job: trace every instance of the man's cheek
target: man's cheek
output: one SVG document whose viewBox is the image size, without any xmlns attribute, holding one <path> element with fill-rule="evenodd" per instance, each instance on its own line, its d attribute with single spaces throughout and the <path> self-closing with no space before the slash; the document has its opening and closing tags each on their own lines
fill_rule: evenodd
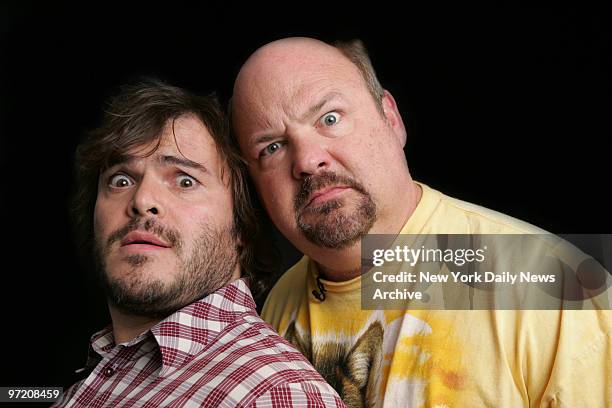
<svg viewBox="0 0 612 408">
<path fill-rule="evenodd" d="M 93 223 L 93 229 L 94 239 L 96 244 L 100 249 L 104 249 L 106 245 L 106 240 L 109 234 L 110 223 L 109 223 L 108 217 L 103 216 L 104 212 L 102 212 L 100 207 L 96 203 L 96 211 L 94 212 Z"/>
<path fill-rule="evenodd" d="M 98 216 L 96 212 L 93 219 L 93 226 L 94 238 L 98 244 L 101 242 L 101 238 L 103 234 L 103 229 L 104 223 L 102 219 Z"/>
<path fill-rule="evenodd" d="M 268 181 L 267 184 L 257 184 L 256 186 L 260 200 L 271 219 L 275 223 L 281 221 L 289 215 L 293 217 L 293 211 L 295 194 L 291 191 L 293 190 L 291 186 L 287 184 L 284 185 L 276 184 L 272 181 Z"/>
<path fill-rule="evenodd" d="M 103 204 L 101 201 L 99 195 L 95 203 L 93 215 L 93 222 L 94 234 L 98 234 L 97 233 L 101 228 L 104 224 L 102 219 L 103 209 Z"/>
</svg>

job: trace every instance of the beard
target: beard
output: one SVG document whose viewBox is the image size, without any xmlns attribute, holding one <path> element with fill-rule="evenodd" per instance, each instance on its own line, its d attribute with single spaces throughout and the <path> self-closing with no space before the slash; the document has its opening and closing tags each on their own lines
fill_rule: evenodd
<svg viewBox="0 0 612 408">
<path fill-rule="evenodd" d="M 332 172 L 326 171 L 305 178 L 294 201 L 295 216 L 298 227 L 308 240 L 318 246 L 333 249 L 342 249 L 352 245 L 368 233 L 376 219 L 376 206 L 371 196 L 361 184 L 352 178 L 345 176 L 338 175 Z M 359 197 L 351 200 L 356 209 L 350 213 L 342 210 L 348 205 L 343 199 L 330 199 L 319 205 L 311 205 L 304 208 L 313 192 L 332 185 L 342 185 L 347 186 L 357 192 Z"/>
<path fill-rule="evenodd" d="M 184 243 L 178 231 L 157 224 L 151 219 L 144 221 L 135 219 L 124 227 L 112 233 L 103 245 L 96 241 L 96 260 L 98 272 L 109 302 L 125 314 L 157 318 L 165 317 L 187 305 L 206 296 L 227 284 L 235 270 L 238 263 L 238 251 L 235 230 L 229 227 L 221 228 L 216 230 L 204 224 L 194 242 L 191 251 L 186 252 Z M 127 256 L 122 259 L 130 269 L 119 276 L 112 276 L 109 272 L 105 261 L 109 254 L 113 243 L 119 242 L 130 232 L 137 229 L 153 233 L 171 245 L 170 250 L 174 250 L 177 256 L 176 275 L 170 284 L 149 276 L 146 271 L 148 264 L 155 261 L 149 255 L 141 254 Z"/>
</svg>

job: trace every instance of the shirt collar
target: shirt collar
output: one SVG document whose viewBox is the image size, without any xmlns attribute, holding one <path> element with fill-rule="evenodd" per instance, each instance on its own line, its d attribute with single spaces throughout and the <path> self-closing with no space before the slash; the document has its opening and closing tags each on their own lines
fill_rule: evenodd
<svg viewBox="0 0 612 408">
<path fill-rule="evenodd" d="M 181 367 L 199 353 L 209 344 L 229 325 L 239 320 L 239 316 L 245 314 L 256 314 L 256 305 L 247 285 L 243 279 L 238 279 L 202 299 L 188 305 L 169 316 L 146 332 L 128 342 L 120 344 L 119 349 L 134 346 L 153 336 L 159 347 L 162 358 L 162 367 L 159 376 L 164 376 Z M 116 348 L 111 327 L 110 326 L 92 336 L 91 349 L 101 356 L 107 354 Z M 88 365 L 95 360 L 99 361 L 99 356 L 94 357 L 90 354 L 88 361 Z M 135 356 L 141 353 L 131 354 Z"/>
<path fill-rule="evenodd" d="M 158 343 L 162 356 L 162 375 L 170 368 L 179 368 L 198 354 L 209 344 L 230 324 L 239 320 L 239 316 L 245 313 L 256 313 L 255 309 L 256 305 L 244 280 L 240 279 L 229 284 L 204 298 L 189 305 L 169 316 L 150 330 Z"/>
</svg>

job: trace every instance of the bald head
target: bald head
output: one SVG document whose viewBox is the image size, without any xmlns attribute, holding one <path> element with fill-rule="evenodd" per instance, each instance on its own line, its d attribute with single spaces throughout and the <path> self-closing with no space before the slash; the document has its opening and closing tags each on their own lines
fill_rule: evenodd
<svg viewBox="0 0 612 408">
<path fill-rule="evenodd" d="M 258 103 L 248 99 L 248 94 L 259 94 L 263 87 L 277 87 L 289 82 L 285 88 L 292 89 L 299 84 L 299 80 L 305 75 L 310 75 L 314 72 L 324 73 L 335 68 L 343 67 L 355 74 L 360 75 L 378 108 L 382 112 L 382 106 L 381 101 L 384 91 L 377 78 L 366 50 L 361 41 L 357 40 L 349 42 L 337 42 L 333 46 L 319 40 L 303 37 L 292 37 L 274 41 L 263 46 L 254 52 L 243 65 L 235 81 L 232 105 Z"/>
<path fill-rule="evenodd" d="M 301 66 L 319 66 L 329 63 L 346 63 L 346 58 L 334 47 L 316 39 L 300 37 L 295 37 L 278 40 L 267 44 L 258 49 L 250 56 L 242 67 L 237 77 L 234 88 L 234 95 L 239 94 L 242 87 L 251 84 L 253 80 L 271 78 L 277 79 L 292 73 Z"/>
</svg>

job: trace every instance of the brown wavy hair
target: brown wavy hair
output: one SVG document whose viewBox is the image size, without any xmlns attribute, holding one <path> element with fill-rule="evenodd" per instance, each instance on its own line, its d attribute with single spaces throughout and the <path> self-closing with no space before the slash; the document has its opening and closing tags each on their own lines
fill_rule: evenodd
<svg viewBox="0 0 612 408">
<path fill-rule="evenodd" d="M 242 276 L 247 278 L 254 296 L 258 296 L 268 287 L 274 267 L 272 250 L 263 227 L 258 221 L 263 210 L 248 182 L 245 163 L 229 144 L 229 122 L 214 95 L 198 96 L 154 78 L 144 78 L 136 82 L 122 86 L 117 94 L 108 100 L 101 126 L 87 133 L 86 137 L 76 150 L 75 164 L 76 176 L 72 208 L 75 231 L 81 255 L 89 263 L 93 258 L 94 250 L 93 216 L 96 202 L 99 175 L 130 150 L 156 142 L 155 146 L 146 154 L 153 154 L 160 144 L 162 131 L 166 123 L 186 114 L 193 114 L 205 125 L 215 142 L 219 154 L 227 170 L 233 198 L 233 220 L 235 237 L 240 237 L 239 258 Z"/>
</svg>

